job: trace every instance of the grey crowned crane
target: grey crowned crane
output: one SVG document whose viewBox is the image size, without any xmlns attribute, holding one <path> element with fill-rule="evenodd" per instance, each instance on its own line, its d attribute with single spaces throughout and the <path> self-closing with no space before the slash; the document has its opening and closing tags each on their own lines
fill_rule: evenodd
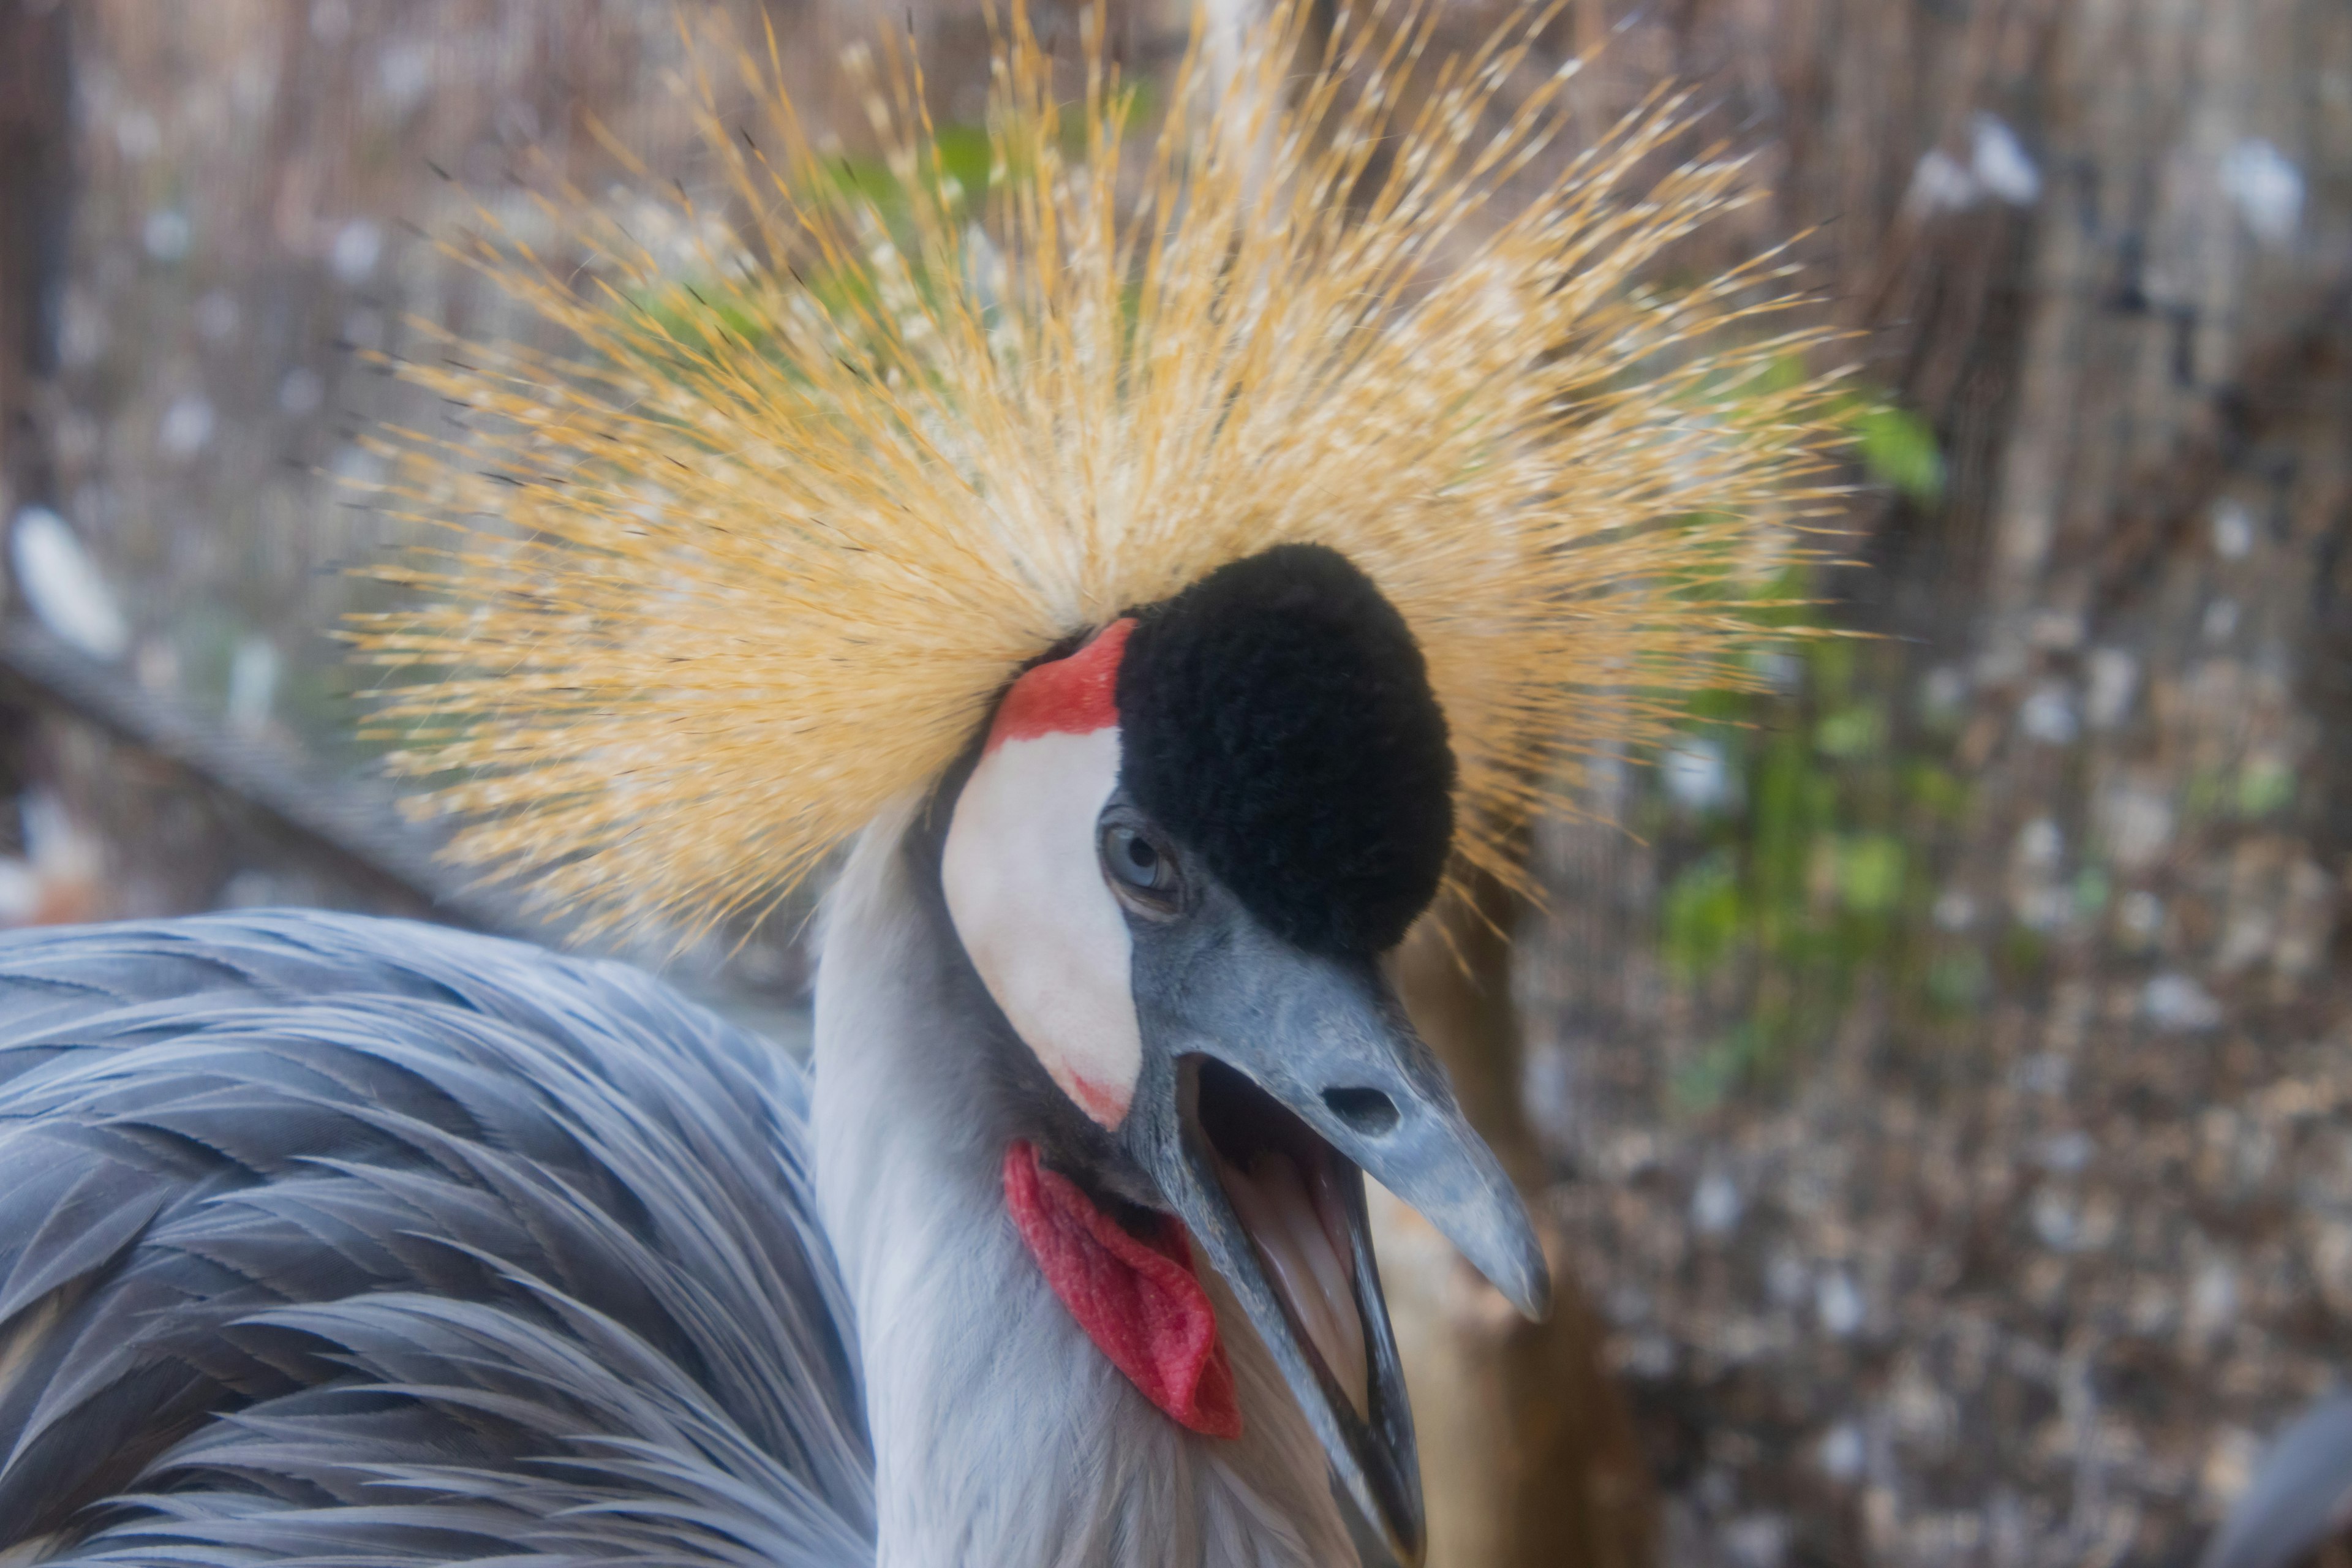
<svg viewBox="0 0 2352 1568">
<path fill-rule="evenodd" d="M 1564 68 L 1536 69 L 1546 11 L 1406 93 L 1426 19 L 1407 5 L 1309 31 L 1307 6 L 1187 59 L 1155 148 L 1124 149 L 1135 107 L 1091 31 L 1075 87 L 1014 12 L 996 66 L 988 174 L 947 168 L 902 54 L 874 75 L 889 176 L 845 181 L 779 97 L 755 131 L 710 110 L 711 148 L 743 226 L 688 277 L 583 206 L 583 268 L 543 269 L 544 243 L 485 235 L 470 254 L 572 339 L 560 358 L 512 345 L 457 345 L 400 368 L 475 416 L 460 437 L 407 441 L 386 505 L 457 531 L 453 546 L 389 571 L 420 605 L 360 626 L 362 655 L 414 671 L 383 710 L 469 857 L 598 921 L 661 918 L 686 931 L 752 911 L 829 856 L 809 1074 L 636 972 L 417 926 L 289 912 L 20 935 L 0 942 L 0 1563 L 25 1563 L 1326 1564 L 1356 1561 L 1349 1526 L 1411 1563 L 1423 1531 L 1411 1416 L 1366 1227 L 1364 1174 L 1419 1208 L 1523 1311 L 1543 1310 L 1548 1280 L 1526 1214 L 1384 979 L 1381 961 L 1460 862 L 1497 866 L 1508 827 L 1573 785 L 1580 754 L 1657 737 L 1682 689 L 1747 679 L 1736 600 L 1789 557 L 1780 525 L 1807 509 L 1823 385 L 1779 373 L 1804 338 L 1764 331 L 1771 275 L 1749 270 L 1667 296 L 1627 281 L 1741 189 L 1736 164 L 1659 160 L 1681 122 L 1667 100 L 1569 157 Z"/>
</svg>

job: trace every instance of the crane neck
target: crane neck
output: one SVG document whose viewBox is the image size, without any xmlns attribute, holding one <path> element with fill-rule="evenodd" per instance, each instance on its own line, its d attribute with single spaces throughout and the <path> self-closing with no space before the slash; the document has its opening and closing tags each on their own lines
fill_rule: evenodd
<svg viewBox="0 0 2352 1568">
<path fill-rule="evenodd" d="M 1003 1173 L 1008 1148 L 1035 1132 L 1034 1089 L 1010 1069 L 1008 1030 L 953 934 L 908 806 L 867 829 L 828 900 L 816 989 L 814 1135 L 818 1203 L 854 1302 L 875 1460 L 880 1568 L 1025 1564 L 1128 1568 L 1334 1568 L 1356 1563 L 1320 1448 L 1268 1353 L 1213 1269 L 1201 1269 L 1230 1353 L 1244 1423 L 1239 1438 L 1207 1437 L 1179 1426 L 1110 1363 L 1055 1296 L 1005 1208 Z"/>
</svg>

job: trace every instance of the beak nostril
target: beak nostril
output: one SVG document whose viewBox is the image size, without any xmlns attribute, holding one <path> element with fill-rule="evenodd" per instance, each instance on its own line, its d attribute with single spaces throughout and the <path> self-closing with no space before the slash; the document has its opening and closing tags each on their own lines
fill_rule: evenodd
<svg viewBox="0 0 2352 1568">
<path fill-rule="evenodd" d="M 1360 1134 L 1377 1136 L 1391 1131 L 1400 1121 L 1400 1112 L 1387 1093 L 1370 1088 L 1335 1088 L 1323 1090 L 1322 1099 L 1328 1109 L 1353 1131 Z"/>
</svg>

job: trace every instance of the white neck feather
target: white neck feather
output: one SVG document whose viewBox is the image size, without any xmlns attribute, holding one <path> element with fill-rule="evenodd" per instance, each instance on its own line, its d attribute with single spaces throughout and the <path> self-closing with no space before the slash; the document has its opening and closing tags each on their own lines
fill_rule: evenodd
<svg viewBox="0 0 2352 1568">
<path fill-rule="evenodd" d="M 1008 1143 L 1024 1135 L 958 984 L 949 936 L 910 883 L 900 847 L 909 814 L 898 810 L 868 829 L 830 899 L 816 989 L 814 1133 L 817 1197 L 855 1303 L 876 1457 L 879 1568 L 1351 1568 L 1358 1561 L 1329 1491 L 1324 1455 L 1263 1345 L 1211 1268 L 1202 1268 L 1234 1367 L 1246 1430 L 1235 1442 L 1204 1438 L 1183 1430 L 1149 1403 L 1087 1339 L 1052 1291 L 1013 1226 L 1003 1199 L 1001 1166 Z"/>
</svg>

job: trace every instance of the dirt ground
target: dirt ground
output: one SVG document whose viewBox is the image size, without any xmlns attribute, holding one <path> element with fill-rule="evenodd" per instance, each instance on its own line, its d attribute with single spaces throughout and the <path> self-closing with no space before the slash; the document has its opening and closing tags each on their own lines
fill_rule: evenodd
<svg viewBox="0 0 2352 1568">
<path fill-rule="evenodd" d="M 1610 1351 L 1668 1499 L 1664 1562 L 1755 1568 L 1803 1563 L 2189 1563 L 2273 1432 L 2341 1372 L 2352 1299 L 2352 1036 L 2340 987 L 2284 1005 L 2212 995 L 2176 975 L 2116 971 L 2053 982 L 2044 1002 L 1993 1005 L 1967 1050 L 1906 1044 L 1866 999 L 1793 1083 L 1694 1114 L 1669 1110 L 1675 1021 L 1638 958 L 1600 988 L 1570 921 L 1538 921 L 1524 941 L 1534 1037 L 1530 1100 L 1561 1176 L 1549 1199 L 1573 1242 L 1580 1283 L 1612 1326 Z M 1651 858 L 1636 847 L 1603 845 L 1585 860 L 1614 865 L 1638 901 Z"/>
</svg>

